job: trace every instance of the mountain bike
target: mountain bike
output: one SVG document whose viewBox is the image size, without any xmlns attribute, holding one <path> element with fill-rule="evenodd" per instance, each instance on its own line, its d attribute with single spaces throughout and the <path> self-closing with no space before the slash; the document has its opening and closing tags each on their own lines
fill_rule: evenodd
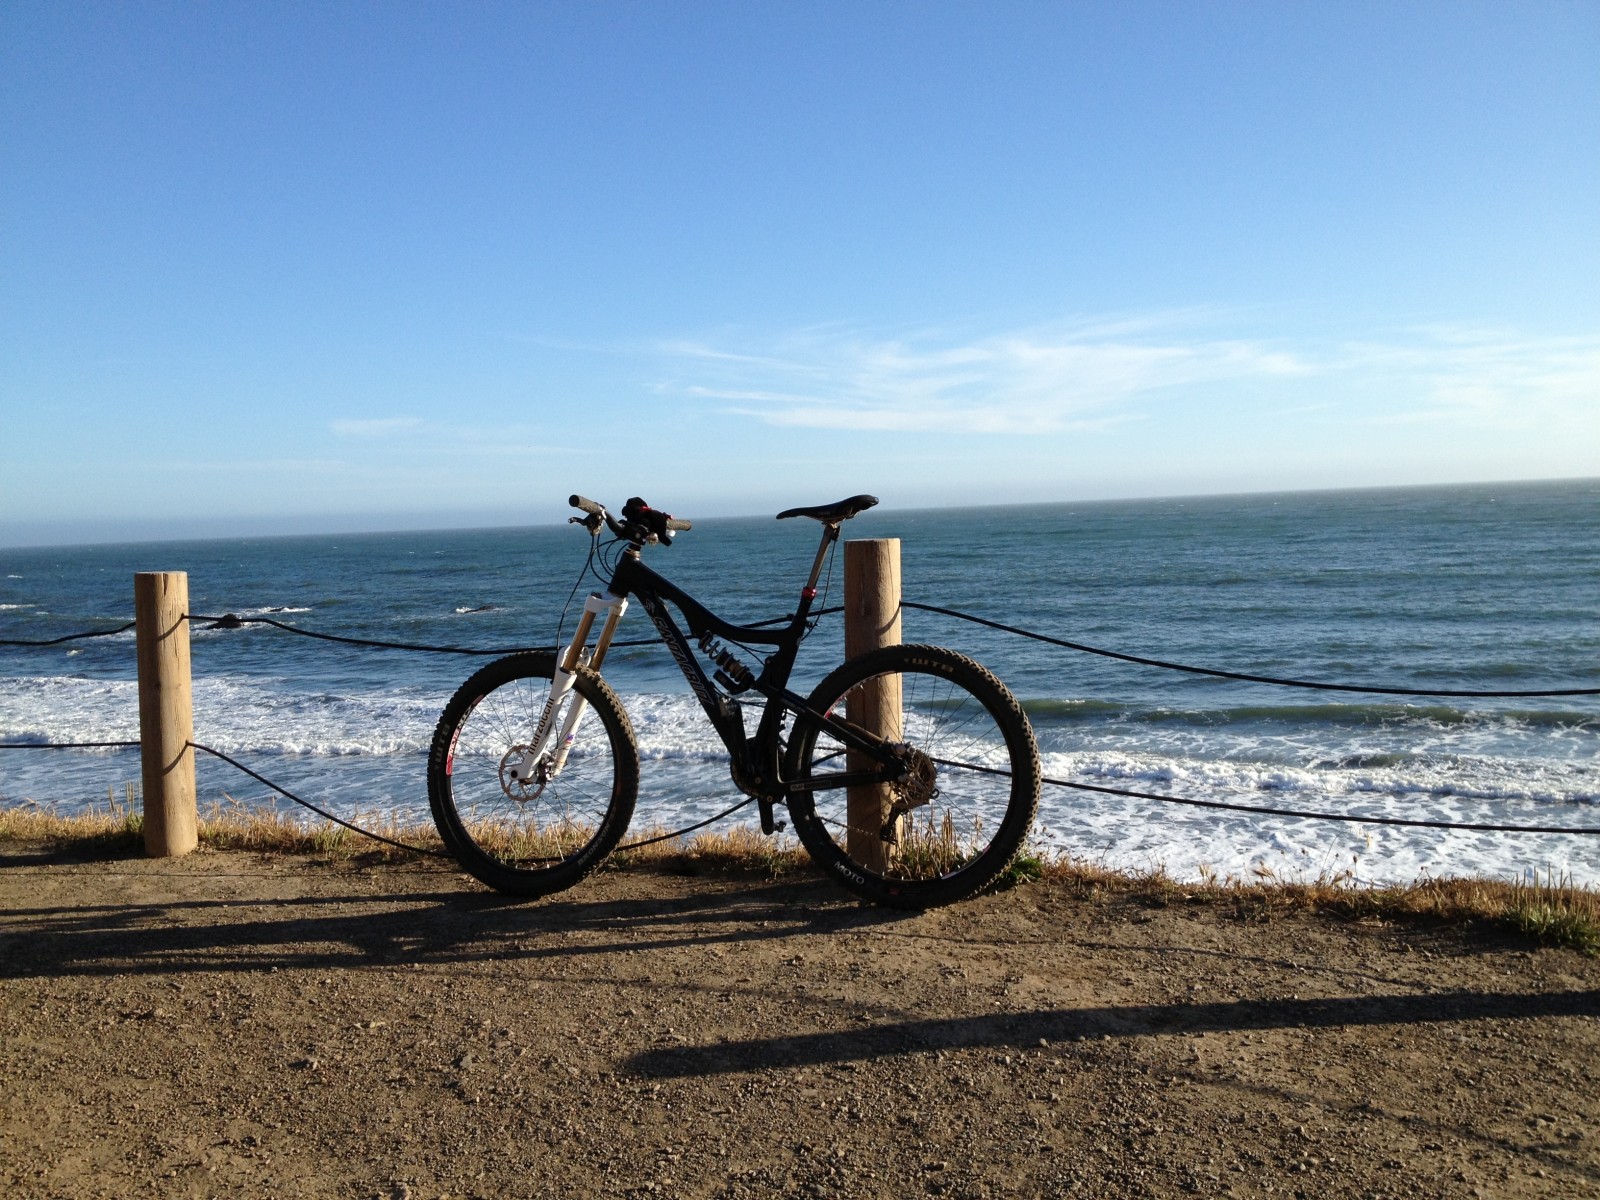
<svg viewBox="0 0 1600 1200">
<path fill-rule="evenodd" d="M 487 664 L 462 685 L 443 709 L 427 761 L 430 802 L 439 833 L 462 867 L 492 889 L 537 898 L 572 886 L 605 861 L 629 827 L 640 781 L 639 752 L 628 713 L 600 672 L 631 599 L 642 605 L 728 752 L 734 787 L 758 804 L 763 833 L 777 833 L 780 804 L 809 854 L 841 884 L 873 902 L 906 909 L 956 902 L 992 886 L 1012 861 L 1030 830 L 1040 790 L 1040 759 L 1031 725 L 1015 697 L 986 667 L 950 649 L 906 643 L 869 651 L 842 663 L 803 697 L 787 687 L 800 645 L 813 627 L 818 581 L 846 521 L 878 502 L 871 495 L 781 512 L 777 519 L 809 518 L 822 524 L 822 540 L 795 609 L 775 627 L 727 622 L 643 562 L 643 552 L 692 526 L 633 498 L 616 514 L 576 494 L 569 500 L 592 539 L 588 564 L 606 588 L 591 594 L 564 649 L 518 653 Z"/>
</svg>

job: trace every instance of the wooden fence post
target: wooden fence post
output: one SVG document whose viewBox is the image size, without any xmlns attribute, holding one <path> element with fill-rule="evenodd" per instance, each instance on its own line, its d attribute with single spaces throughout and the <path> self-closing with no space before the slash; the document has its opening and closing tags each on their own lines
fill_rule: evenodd
<svg viewBox="0 0 1600 1200">
<path fill-rule="evenodd" d="M 145 843 L 147 856 L 163 857 L 187 854 L 198 846 L 194 756 L 191 744 L 193 729 L 187 575 L 183 572 L 136 572 L 134 583 Z"/>
<path fill-rule="evenodd" d="M 844 596 L 846 661 L 871 649 L 901 643 L 901 568 L 899 539 L 864 539 L 845 542 Z M 848 788 L 847 848 L 853 860 L 879 872 L 886 866 L 885 845 L 880 835 L 892 802 L 888 785 L 877 784 Z M 894 741 L 902 740 L 901 691 L 897 676 L 853 690 L 847 702 L 846 719 Z M 868 769 L 873 763 L 852 753 L 846 757 L 848 770 Z"/>
</svg>

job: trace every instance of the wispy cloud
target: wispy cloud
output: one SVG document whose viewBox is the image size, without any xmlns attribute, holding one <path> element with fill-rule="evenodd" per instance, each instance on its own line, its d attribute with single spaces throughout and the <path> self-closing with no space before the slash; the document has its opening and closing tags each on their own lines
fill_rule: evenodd
<svg viewBox="0 0 1600 1200">
<path fill-rule="evenodd" d="M 1383 422 L 1444 420 L 1481 426 L 1520 425 L 1541 419 L 1592 420 L 1600 405 L 1600 337 L 1545 337 L 1463 325 L 1390 330 L 1359 340 L 1206 335 L 1194 313 L 1093 320 L 964 339 L 936 329 L 881 335 L 829 326 L 751 344 L 729 339 L 664 341 L 655 348 L 666 368 L 665 390 L 719 404 L 724 411 L 784 427 L 1025 435 L 1105 428 L 1140 419 L 1162 399 L 1216 394 L 1217 385 L 1265 389 L 1277 414 L 1341 408 Z"/>
<path fill-rule="evenodd" d="M 1600 417 L 1600 336 L 1534 336 L 1503 329 L 1453 325 L 1424 327 L 1407 338 L 1352 344 L 1343 348 L 1340 363 L 1351 372 L 1394 379 L 1406 400 L 1383 419 L 1397 423 L 1443 422 L 1490 428 L 1519 428 Z"/>
<path fill-rule="evenodd" d="M 1261 341 L 1234 339 L 1165 340 L 1137 321 L 1087 323 L 954 341 L 933 330 L 884 338 L 832 329 L 798 333 L 763 347 L 732 347 L 704 342 L 676 341 L 660 346 L 679 379 L 669 386 L 696 397 L 724 402 L 727 410 L 782 426 L 887 430 L 940 430 L 964 433 L 1034 433 L 1100 426 L 1133 418 L 1124 409 L 1132 398 L 1162 389 L 1236 379 L 1299 374 L 1311 369 L 1294 354 Z"/>
</svg>

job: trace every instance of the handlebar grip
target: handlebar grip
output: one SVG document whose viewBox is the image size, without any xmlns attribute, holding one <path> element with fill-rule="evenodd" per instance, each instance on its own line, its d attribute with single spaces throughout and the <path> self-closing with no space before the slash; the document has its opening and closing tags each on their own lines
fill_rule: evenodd
<svg viewBox="0 0 1600 1200">
<path fill-rule="evenodd" d="M 569 497 L 569 505 L 591 515 L 600 516 L 604 511 L 603 506 L 580 495 L 574 494 Z"/>
<path fill-rule="evenodd" d="M 692 523 L 687 519 L 669 518 L 666 523 L 666 528 L 670 531 L 686 531 L 692 529 Z"/>
</svg>

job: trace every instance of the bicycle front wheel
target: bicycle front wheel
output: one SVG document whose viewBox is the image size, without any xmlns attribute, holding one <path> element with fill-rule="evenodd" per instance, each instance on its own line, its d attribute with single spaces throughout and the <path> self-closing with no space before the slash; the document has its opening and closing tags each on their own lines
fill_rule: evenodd
<svg viewBox="0 0 1600 1200">
<path fill-rule="evenodd" d="M 632 816 L 639 779 L 638 755 L 630 721 L 614 693 L 601 677 L 581 670 L 555 718 L 558 735 L 575 702 L 585 706 L 562 764 L 548 752 L 535 758 L 531 745 L 551 687 L 555 664 L 552 653 L 524 653 L 493 661 L 473 675 L 447 703 L 434 734 L 428 763 L 429 801 L 439 833 L 462 867 L 488 886 L 513 895 L 539 897 L 570 887 L 601 864 L 620 840 Z"/>
<path fill-rule="evenodd" d="M 828 726 L 798 714 L 786 754 L 788 805 L 796 833 L 814 859 L 849 888 L 875 902 L 899 908 L 921 908 L 964 900 L 994 883 L 1015 857 L 1031 827 L 1040 791 L 1040 759 L 1031 726 L 1016 699 L 991 672 L 963 654 L 937 647 L 903 644 L 868 652 L 842 665 L 823 680 L 808 699 L 809 708 L 871 730 L 897 746 L 906 774 L 896 782 L 852 787 L 826 787 L 829 775 L 870 770 L 873 760 L 846 747 Z"/>
</svg>

